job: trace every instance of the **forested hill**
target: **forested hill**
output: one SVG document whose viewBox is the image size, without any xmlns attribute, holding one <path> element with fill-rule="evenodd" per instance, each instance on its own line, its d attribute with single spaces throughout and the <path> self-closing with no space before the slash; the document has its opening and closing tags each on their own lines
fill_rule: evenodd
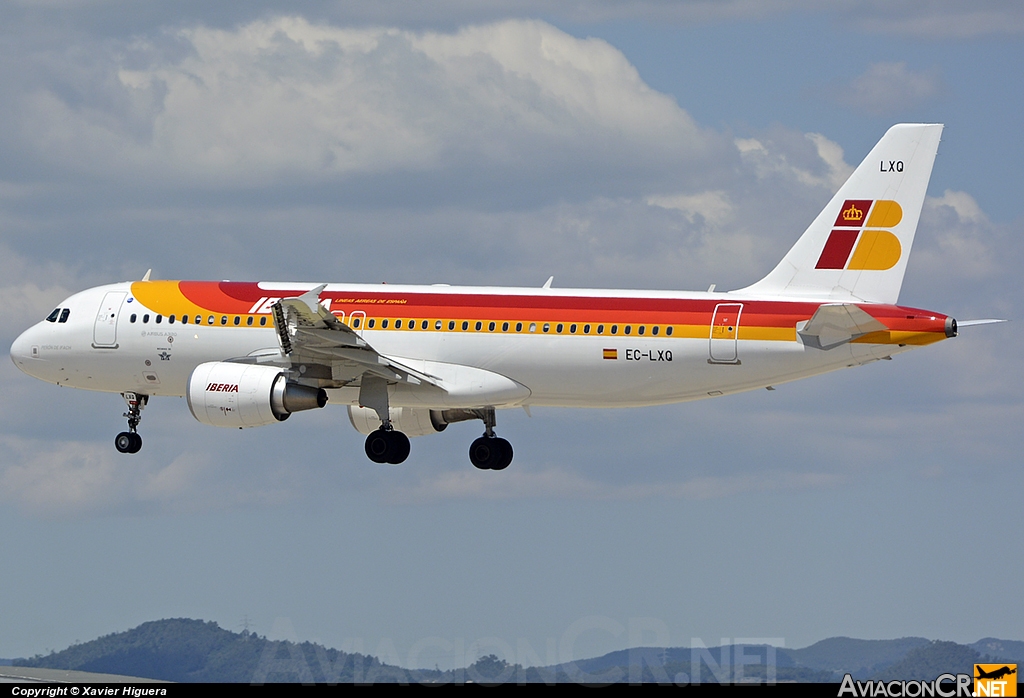
<svg viewBox="0 0 1024 698">
<path fill-rule="evenodd" d="M 706 648 L 632 648 L 556 666 L 524 667 L 489 654 L 469 666 L 448 671 L 409 669 L 381 663 L 376 657 L 330 649 L 318 644 L 276 641 L 248 632 L 236 633 L 220 628 L 216 623 L 187 619 L 168 619 L 145 623 L 129 631 L 111 634 L 43 656 L 13 661 L 14 665 L 134 676 L 182 682 L 288 683 L 371 683 L 556 682 L 706 682 L 752 680 L 839 682 L 846 672 L 858 678 L 934 679 L 940 673 L 970 672 L 975 661 L 1024 662 L 1024 642 L 986 638 L 968 646 L 916 637 L 887 640 L 862 640 L 842 637 L 830 638 L 801 649 L 753 645 Z"/>
<path fill-rule="evenodd" d="M 273 641 L 249 632 L 236 633 L 220 628 L 216 623 L 189 619 L 167 619 L 145 623 L 129 631 L 107 635 L 92 641 L 74 645 L 62 651 L 12 662 L 19 666 L 64 669 L 145 677 L 180 682 L 225 682 L 258 683 L 284 682 L 375 683 L 405 679 L 405 672 L 398 668 L 382 664 L 374 657 L 343 652 L 316 644 Z"/>
</svg>

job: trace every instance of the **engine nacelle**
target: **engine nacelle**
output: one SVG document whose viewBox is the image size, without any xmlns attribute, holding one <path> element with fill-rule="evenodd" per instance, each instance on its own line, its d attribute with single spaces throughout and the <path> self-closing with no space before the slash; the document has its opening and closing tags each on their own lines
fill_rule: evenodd
<svg viewBox="0 0 1024 698">
<path fill-rule="evenodd" d="M 282 369 L 274 367 L 222 362 L 209 362 L 198 365 L 190 377 L 186 394 L 191 412 L 198 421 L 212 426 L 237 428 L 261 426 L 285 420 L 293 412 L 323 407 L 328 402 L 325 390 L 288 381 Z"/>
<path fill-rule="evenodd" d="M 447 428 L 448 423 L 440 418 L 440 411 L 425 409 L 417 409 L 405 407 L 391 407 L 389 411 L 392 424 L 394 428 L 410 437 L 437 433 Z M 380 428 L 381 422 L 375 410 L 365 407 L 350 405 L 348 409 L 350 421 L 355 429 L 361 433 L 367 435 Z"/>
</svg>

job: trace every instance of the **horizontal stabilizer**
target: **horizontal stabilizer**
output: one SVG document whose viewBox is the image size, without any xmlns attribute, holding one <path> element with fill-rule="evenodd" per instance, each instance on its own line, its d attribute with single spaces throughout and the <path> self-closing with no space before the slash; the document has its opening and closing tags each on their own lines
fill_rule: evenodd
<svg viewBox="0 0 1024 698">
<path fill-rule="evenodd" d="M 1008 322 L 1006 319 L 975 319 L 977 320 L 957 321 L 958 328 L 982 325 L 993 324 Z"/>
<path fill-rule="evenodd" d="M 871 332 L 887 330 L 885 325 L 854 304 L 826 304 L 820 306 L 802 329 L 798 329 L 798 333 L 806 345 L 819 349 L 828 350 L 852 341 Z"/>
</svg>

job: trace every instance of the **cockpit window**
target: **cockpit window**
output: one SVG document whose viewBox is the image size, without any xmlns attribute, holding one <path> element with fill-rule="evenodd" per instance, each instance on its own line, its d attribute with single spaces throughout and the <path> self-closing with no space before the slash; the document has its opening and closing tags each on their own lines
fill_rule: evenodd
<svg viewBox="0 0 1024 698">
<path fill-rule="evenodd" d="M 56 322 L 62 309 L 58 308 L 53 310 L 51 314 L 47 316 L 46 321 L 52 322 Z"/>
<path fill-rule="evenodd" d="M 62 310 L 59 320 L 60 323 L 65 323 L 69 319 L 70 309 L 66 308 Z"/>
</svg>

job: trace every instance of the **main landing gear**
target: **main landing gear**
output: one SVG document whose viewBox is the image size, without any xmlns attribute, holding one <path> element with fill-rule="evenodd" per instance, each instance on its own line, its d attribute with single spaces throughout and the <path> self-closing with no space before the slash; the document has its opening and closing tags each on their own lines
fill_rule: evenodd
<svg viewBox="0 0 1024 698">
<path fill-rule="evenodd" d="M 473 441 L 469 450 L 470 460 L 475 467 L 482 470 L 503 470 L 510 464 L 513 458 L 513 449 L 509 441 L 495 436 L 494 429 L 496 422 L 494 407 L 484 408 L 482 418 L 485 425 L 485 434 Z"/>
<path fill-rule="evenodd" d="M 148 396 L 131 392 L 126 392 L 121 394 L 128 406 L 128 411 L 122 415 L 128 419 L 128 431 L 119 433 L 115 438 L 115 448 L 122 453 L 137 453 L 142 447 L 142 438 L 137 432 L 137 428 L 141 420 L 141 413 L 148 401 Z"/>
<path fill-rule="evenodd" d="M 381 428 L 371 433 L 365 441 L 365 452 L 369 459 L 376 463 L 386 463 L 396 465 L 405 461 L 410 452 L 410 442 L 408 438 L 403 432 L 395 430 L 388 419 Z"/>
</svg>

